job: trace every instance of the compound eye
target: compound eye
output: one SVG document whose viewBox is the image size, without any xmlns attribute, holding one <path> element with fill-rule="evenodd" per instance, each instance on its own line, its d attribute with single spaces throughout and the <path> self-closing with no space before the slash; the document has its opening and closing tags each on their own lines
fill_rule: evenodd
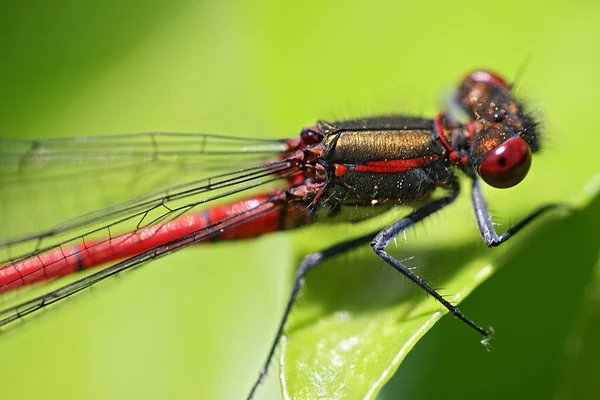
<svg viewBox="0 0 600 400">
<path fill-rule="evenodd" d="M 491 186 L 498 188 L 508 188 L 516 185 L 522 181 L 527 174 L 531 164 L 531 152 L 529 147 L 525 141 L 519 137 L 513 137 L 490 151 L 480 164 L 478 168 L 478 173 L 485 182 Z"/>
</svg>

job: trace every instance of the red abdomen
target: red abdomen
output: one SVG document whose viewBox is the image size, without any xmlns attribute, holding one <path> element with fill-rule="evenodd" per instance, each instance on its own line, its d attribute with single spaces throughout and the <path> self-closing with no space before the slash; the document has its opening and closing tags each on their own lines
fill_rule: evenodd
<svg viewBox="0 0 600 400">
<path fill-rule="evenodd" d="M 68 247 L 58 246 L 54 248 L 4 266 L 0 267 L 0 292 L 11 290 L 24 285 L 67 275 L 76 271 L 135 256 L 150 250 L 161 248 L 184 238 L 197 243 L 220 240 L 232 240 L 253 238 L 269 232 L 295 227 L 304 221 L 305 217 L 284 203 L 285 191 L 275 191 L 270 193 L 207 209 L 200 212 L 186 214 L 165 223 L 153 225 L 113 237 L 92 241 L 81 239 L 81 244 Z"/>
</svg>

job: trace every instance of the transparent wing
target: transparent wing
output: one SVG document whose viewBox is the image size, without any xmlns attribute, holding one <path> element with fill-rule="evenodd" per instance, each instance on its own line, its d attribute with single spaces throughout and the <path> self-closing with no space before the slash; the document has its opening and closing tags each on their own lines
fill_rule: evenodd
<svg viewBox="0 0 600 400">
<path fill-rule="evenodd" d="M 134 135 L 31 141 L 0 138 L 0 196 L 2 204 L 2 234 L 0 240 L 0 281 L 5 282 L 1 292 L 28 282 L 39 282 L 38 275 L 46 275 L 60 267 L 62 263 L 107 245 L 114 248 L 119 240 L 127 240 L 134 234 L 154 235 L 153 228 L 223 201 L 231 201 L 236 195 L 248 197 L 255 188 L 281 187 L 283 179 L 301 173 L 287 157 L 288 148 L 285 141 L 243 139 L 205 134 L 182 134 L 147 133 Z M 279 207 L 267 198 L 262 198 L 253 210 L 232 211 L 229 217 L 211 222 L 208 226 L 162 243 L 96 271 L 86 271 L 85 276 L 57 289 L 47 289 L 46 293 L 23 303 L 17 298 L 19 305 L 7 308 L 0 313 L 5 323 L 79 291 L 118 272 L 212 236 L 233 226 L 251 221 Z M 19 262 L 36 259 L 42 267 L 28 270 L 26 276 L 20 269 L 16 280 L 12 278 Z M 0 308 L 15 303 L 13 297 L 7 302 L 3 294 L 0 298 Z M 62 273 L 48 277 L 67 275 Z"/>
<path fill-rule="evenodd" d="M 99 220 L 120 210 L 127 213 L 138 204 L 155 204 L 175 192 L 183 192 L 187 188 L 206 184 L 212 177 L 262 164 L 268 160 L 277 160 L 286 149 L 284 141 L 247 139 L 205 134 L 142 133 L 129 135 L 84 137 L 61 139 L 37 140 L 0 139 L 0 246 L 24 238 L 44 237 L 49 233 L 70 226 L 85 224 L 91 215 L 83 219 L 79 216 L 92 213 L 94 219 Z"/>
</svg>

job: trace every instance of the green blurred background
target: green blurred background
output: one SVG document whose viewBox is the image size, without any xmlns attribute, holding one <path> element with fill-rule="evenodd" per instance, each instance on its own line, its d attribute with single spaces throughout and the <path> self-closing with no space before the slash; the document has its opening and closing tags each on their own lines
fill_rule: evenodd
<svg viewBox="0 0 600 400">
<path fill-rule="evenodd" d="M 512 222 L 543 201 L 572 201 L 585 196 L 584 184 L 600 169 L 597 109 L 600 104 L 600 5 L 597 1 L 543 2 L 419 2 L 305 1 L 300 4 L 272 1 L 92 1 L 4 2 L 0 7 L 0 134 L 4 136 L 47 137 L 149 131 L 209 132 L 266 137 L 291 137 L 318 118 L 330 119 L 393 111 L 433 116 L 457 80 L 472 68 L 489 67 L 511 78 L 525 65 L 517 85 L 520 95 L 543 117 L 547 148 L 534 162 L 530 176 L 519 187 L 506 191 L 486 190 L 494 214 Z M 245 396 L 269 345 L 289 287 L 291 270 L 303 254 L 320 249 L 319 241 L 346 228 L 273 235 L 250 242 L 188 249 L 88 291 L 77 299 L 0 335 L 0 388 L 2 398 L 182 398 L 231 399 Z M 565 219 L 553 219 L 534 235 L 525 235 L 516 250 L 500 258 L 501 269 L 460 306 L 475 321 L 489 321 L 499 333 L 489 354 L 452 318 L 445 316 L 417 345 L 380 396 L 386 399 L 407 398 L 571 399 L 592 398 L 599 392 L 600 348 L 596 339 L 600 333 L 598 259 L 600 207 L 596 199 L 585 210 Z M 428 229 L 451 245 L 469 252 L 482 250 L 466 195 L 452 212 L 444 212 Z M 256 398 L 278 398 L 277 366 Z M 416 245 L 435 250 L 437 241 L 421 233 Z M 460 235 L 444 234 L 458 223 Z M 357 257 L 368 260 L 368 250 Z"/>
</svg>

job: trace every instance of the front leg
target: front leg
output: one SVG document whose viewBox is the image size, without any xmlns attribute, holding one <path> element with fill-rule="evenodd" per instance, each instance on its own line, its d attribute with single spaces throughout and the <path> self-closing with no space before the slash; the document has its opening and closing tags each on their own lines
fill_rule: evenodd
<svg viewBox="0 0 600 400">
<path fill-rule="evenodd" d="M 494 247 L 499 245 L 507 240 L 535 219 L 549 210 L 560 207 L 560 204 L 549 204 L 542 206 L 534 211 L 509 229 L 501 235 L 497 234 L 493 226 L 490 215 L 487 209 L 480 184 L 478 179 L 473 179 L 472 199 L 478 226 L 482 237 L 488 247 Z"/>
</svg>

